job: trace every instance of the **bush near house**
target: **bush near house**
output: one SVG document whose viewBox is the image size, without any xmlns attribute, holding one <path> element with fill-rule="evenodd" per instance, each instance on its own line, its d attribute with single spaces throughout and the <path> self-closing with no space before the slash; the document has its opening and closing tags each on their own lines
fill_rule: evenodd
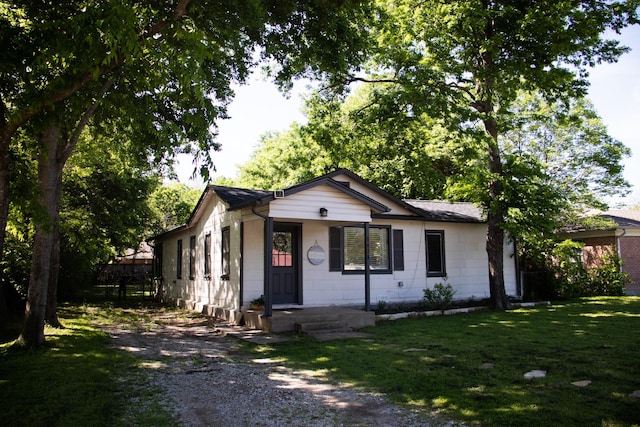
<svg viewBox="0 0 640 427">
<path fill-rule="evenodd" d="M 584 264 L 581 256 L 584 243 L 567 240 L 556 245 L 552 252 L 552 260 L 548 266 L 552 274 L 552 287 L 555 298 L 567 298 L 583 296 L 619 296 L 624 294 L 624 285 L 629 282 L 629 276 L 621 270 L 622 261 L 616 254 L 612 253 L 603 254 L 600 259 L 599 265 L 589 268 Z"/>
<path fill-rule="evenodd" d="M 423 301 L 426 306 L 432 309 L 439 310 L 445 310 L 451 306 L 456 291 L 451 284 L 436 283 L 433 289 L 425 288 Z"/>
</svg>

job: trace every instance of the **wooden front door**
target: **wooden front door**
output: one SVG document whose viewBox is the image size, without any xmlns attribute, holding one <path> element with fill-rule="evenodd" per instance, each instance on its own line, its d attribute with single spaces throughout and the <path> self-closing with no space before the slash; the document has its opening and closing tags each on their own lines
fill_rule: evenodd
<svg viewBox="0 0 640 427">
<path fill-rule="evenodd" d="M 300 262 L 301 258 L 300 249 L 301 228 L 300 225 L 290 224 L 274 224 L 273 239 L 272 261 L 273 271 L 273 304 L 279 304 L 300 303 L 299 299 L 300 293 Z"/>
</svg>

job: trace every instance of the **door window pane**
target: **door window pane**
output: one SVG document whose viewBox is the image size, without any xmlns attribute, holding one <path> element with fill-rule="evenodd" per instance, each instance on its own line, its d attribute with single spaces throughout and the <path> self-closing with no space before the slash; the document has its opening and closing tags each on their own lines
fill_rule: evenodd
<svg viewBox="0 0 640 427">
<path fill-rule="evenodd" d="M 284 232 L 273 232 L 273 242 L 272 265 L 275 267 L 289 267 L 293 266 L 292 252 L 293 248 L 293 236 L 291 232 L 282 231 Z"/>
</svg>

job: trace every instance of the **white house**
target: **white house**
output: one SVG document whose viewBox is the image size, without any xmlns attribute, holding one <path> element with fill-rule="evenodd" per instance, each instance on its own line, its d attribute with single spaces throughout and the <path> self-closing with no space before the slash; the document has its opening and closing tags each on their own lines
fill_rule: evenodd
<svg viewBox="0 0 640 427">
<path fill-rule="evenodd" d="M 485 245 L 487 227 L 478 208 L 471 204 L 397 199 L 344 168 L 298 185 L 276 191 L 262 191 L 216 186 L 207 186 L 187 223 L 155 237 L 156 274 L 162 277 L 162 297 L 236 321 L 240 319 L 252 300 L 264 295 L 266 302 L 263 317 L 268 318 L 279 310 L 319 307 L 346 306 L 368 311 L 379 302 L 414 302 L 422 299 L 425 289 L 445 280 L 456 289 L 455 299 L 489 298 L 488 263 Z M 505 242 L 504 259 L 506 292 L 513 297 L 519 293 L 513 243 Z"/>
</svg>

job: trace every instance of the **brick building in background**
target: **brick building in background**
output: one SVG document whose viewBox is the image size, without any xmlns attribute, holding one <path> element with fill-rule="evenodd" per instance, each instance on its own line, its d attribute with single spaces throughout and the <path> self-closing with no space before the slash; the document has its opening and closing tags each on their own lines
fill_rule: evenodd
<svg viewBox="0 0 640 427">
<path fill-rule="evenodd" d="M 600 265 L 600 261 L 604 255 L 617 253 L 623 262 L 622 270 L 629 275 L 631 282 L 626 284 L 626 295 L 640 295 L 640 209 L 633 210 L 612 210 L 597 213 L 597 215 L 611 221 L 613 225 L 595 229 L 575 228 L 565 233 L 562 237 L 585 243 L 583 251 L 583 261 L 587 267 L 596 267 Z"/>
</svg>

